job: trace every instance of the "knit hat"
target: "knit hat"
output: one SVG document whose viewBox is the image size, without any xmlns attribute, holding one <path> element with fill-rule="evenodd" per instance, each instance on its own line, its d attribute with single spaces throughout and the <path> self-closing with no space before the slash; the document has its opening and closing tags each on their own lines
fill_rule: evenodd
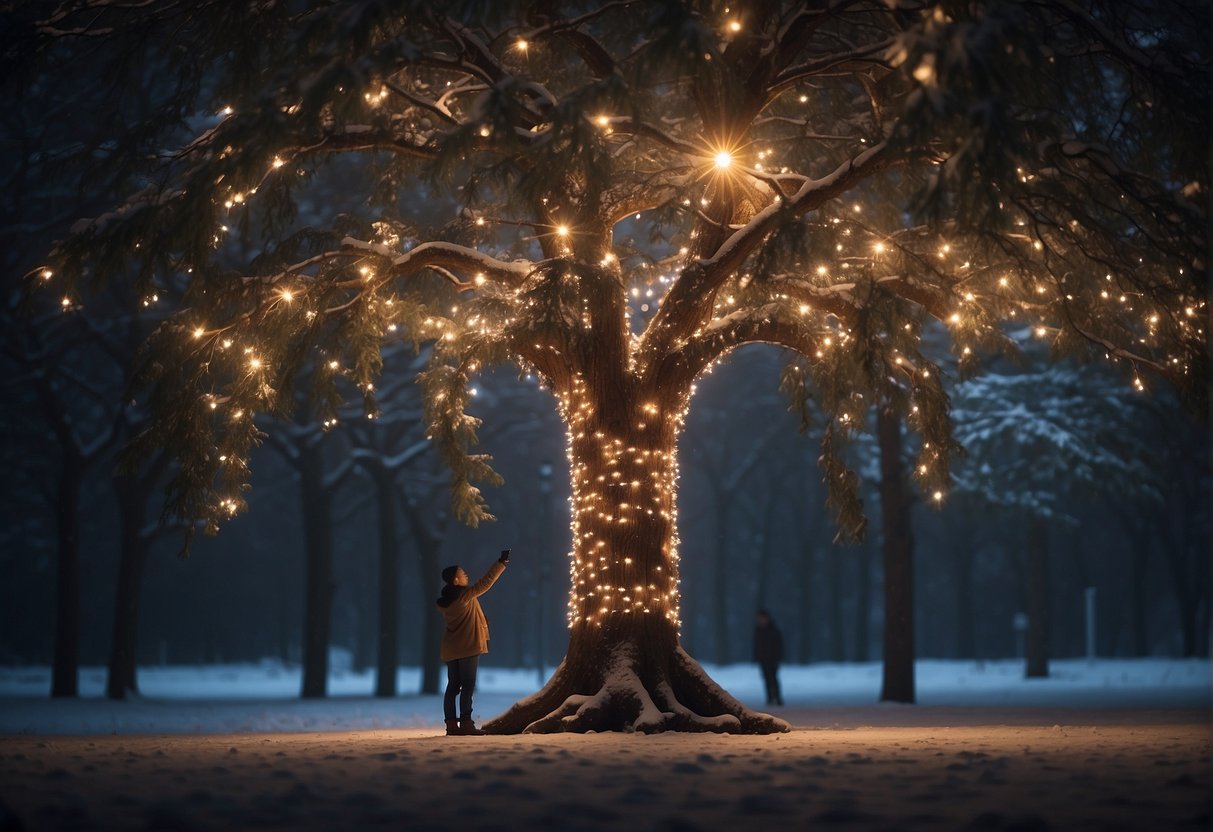
<svg viewBox="0 0 1213 832">
<path fill-rule="evenodd" d="M 447 584 L 451 584 L 453 582 L 460 567 L 457 565 L 452 565 L 443 569 L 441 573 L 442 580 Z"/>
</svg>

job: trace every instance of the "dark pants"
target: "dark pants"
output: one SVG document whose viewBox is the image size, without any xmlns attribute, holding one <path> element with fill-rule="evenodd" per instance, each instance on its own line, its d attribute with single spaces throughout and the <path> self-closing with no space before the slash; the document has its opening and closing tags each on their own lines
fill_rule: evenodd
<svg viewBox="0 0 1213 832">
<path fill-rule="evenodd" d="M 455 703 L 459 696 L 460 718 L 467 719 L 471 718 L 479 655 L 449 661 L 446 663 L 448 680 L 444 698 L 444 717 L 448 722 L 456 719 Z"/>
<path fill-rule="evenodd" d="M 776 663 L 764 663 L 760 665 L 766 690 L 767 704 L 783 704 L 778 677 L 778 669 L 779 665 Z"/>
</svg>

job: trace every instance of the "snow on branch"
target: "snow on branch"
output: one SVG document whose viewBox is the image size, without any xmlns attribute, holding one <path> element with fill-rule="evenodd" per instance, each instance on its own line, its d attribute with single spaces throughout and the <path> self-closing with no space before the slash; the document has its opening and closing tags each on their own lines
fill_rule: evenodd
<svg viewBox="0 0 1213 832">
<path fill-rule="evenodd" d="M 455 287 L 462 291 L 472 290 L 490 280 L 516 289 L 534 269 L 530 261 L 503 261 L 472 248 L 445 242 L 425 242 L 401 254 L 385 245 L 347 237 L 342 240 L 343 250 L 363 252 L 388 260 L 393 276 L 405 276 L 429 268 L 440 268 L 466 276 Z"/>
</svg>

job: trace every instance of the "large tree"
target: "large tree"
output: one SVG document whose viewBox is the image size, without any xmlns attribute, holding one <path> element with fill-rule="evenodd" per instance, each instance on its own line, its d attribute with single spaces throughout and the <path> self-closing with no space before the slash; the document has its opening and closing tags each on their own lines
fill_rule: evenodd
<svg viewBox="0 0 1213 832">
<path fill-rule="evenodd" d="M 573 501 L 568 654 L 546 687 L 487 725 L 494 732 L 608 729 L 779 731 L 786 723 L 749 710 L 718 688 L 680 647 L 676 443 L 697 377 L 743 343 L 771 342 L 792 352 L 783 387 L 824 422 L 822 466 L 844 536 L 863 532 L 856 477 L 845 464 L 845 440 L 875 401 L 897 410 L 921 436 L 918 483 L 942 499 L 953 445 L 940 371 L 919 347 L 923 323 L 936 318 L 948 327 L 962 368 L 1002 341 L 1003 320 L 1027 321 L 1060 349 L 1097 352 L 1139 376 L 1152 369 L 1199 398 L 1206 375 L 1204 312 L 1208 17 L 1199 3 L 1096 0 L 1050 3 L 841 0 L 826 5 L 758 0 L 744 7 L 703 0 L 496 3 L 346 2 L 247 4 L 74 0 L 9 31 L 58 50 L 91 37 L 128 39 L 127 59 L 171 66 L 181 92 L 158 122 L 131 130 L 132 142 L 158 134 L 165 149 L 145 157 L 135 193 L 113 211 L 76 225 L 33 278 L 59 288 L 69 306 L 82 278 L 137 261 L 148 294 L 185 287 L 179 312 L 150 342 L 144 373 L 159 420 L 141 444 L 171 447 L 179 464 L 168 507 L 210 533 L 242 509 L 257 412 L 288 414 L 295 375 L 312 364 L 318 419 L 334 420 L 343 393 L 356 389 L 371 417 L 385 338 L 435 342 L 424 383 L 429 434 L 453 472 L 453 507 L 472 525 L 491 517 L 477 483 L 498 481 L 487 457 L 473 452 L 478 421 L 465 414 L 470 380 L 486 366 L 513 362 L 553 390 L 566 425 Z M 308 201 L 310 178 L 351 155 L 377 174 L 376 186 L 344 203 Z"/>
</svg>

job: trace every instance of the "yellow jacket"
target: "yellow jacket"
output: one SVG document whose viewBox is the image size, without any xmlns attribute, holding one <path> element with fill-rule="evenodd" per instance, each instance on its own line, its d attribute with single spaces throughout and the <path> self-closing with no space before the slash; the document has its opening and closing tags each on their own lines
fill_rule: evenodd
<svg viewBox="0 0 1213 832">
<path fill-rule="evenodd" d="M 487 653 L 489 637 L 488 623 L 477 597 L 489 589 L 504 571 L 505 565 L 496 560 L 482 579 L 467 587 L 445 607 L 440 599 L 437 606 L 445 619 L 445 629 L 441 645 L 441 661 L 446 662 Z"/>
</svg>

